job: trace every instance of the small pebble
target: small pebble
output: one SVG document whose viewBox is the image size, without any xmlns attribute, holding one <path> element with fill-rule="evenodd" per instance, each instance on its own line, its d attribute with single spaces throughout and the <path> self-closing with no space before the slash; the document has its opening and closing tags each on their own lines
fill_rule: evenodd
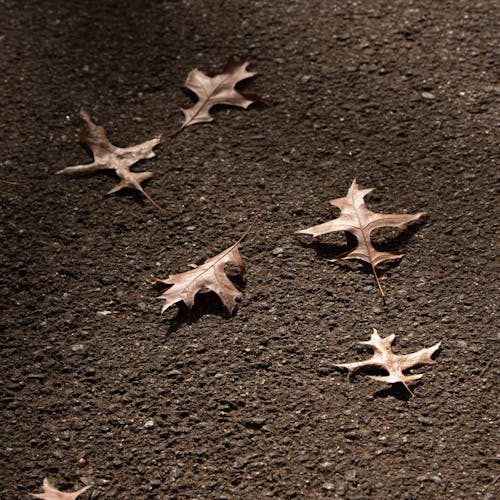
<svg viewBox="0 0 500 500">
<path fill-rule="evenodd" d="M 146 429 L 150 429 L 154 428 L 155 423 L 154 422 L 153 420 L 148 420 L 144 425 L 144 426 Z"/>
<path fill-rule="evenodd" d="M 179 467 L 176 466 L 172 467 L 169 473 L 169 477 L 171 480 L 175 480 L 181 476 L 182 474 L 182 469 Z"/>
<path fill-rule="evenodd" d="M 435 99 L 435 95 L 429 92 L 422 92 L 421 95 L 424 99 L 432 100 Z"/>
<path fill-rule="evenodd" d="M 422 416 L 418 416 L 417 419 L 418 422 L 423 424 L 424 425 L 431 426 L 434 424 L 434 420 L 430 418 Z"/>
<path fill-rule="evenodd" d="M 247 419 L 244 423 L 246 427 L 254 429 L 259 429 L 266 423 L 267 419 L 265 418 L 258 417 L 254 417 L 254 418 Z"/>
<path fill-rule="evenodd" d="M 333 468 L 335 464 L 333 463 L 335 462 L 326 461 L 324 462 L 322 462 L 319 467 L 323 470 L 328 470 Z"/>
<path fill-rule="evenodd" d="M 357 474 L 356 470 L 352 469 L 352 470 L 347 471 L 345 475 L 345 479 L 350 482 L 352 482 L 356 481 Z"/>
<path fill-rule="evenodd" d="M 248 463 L 248 459 L 244 457 L 237 457 L 235 461 L 233 463 L 233 468 L 240 469 L 244 467 Z"/>
</svg>

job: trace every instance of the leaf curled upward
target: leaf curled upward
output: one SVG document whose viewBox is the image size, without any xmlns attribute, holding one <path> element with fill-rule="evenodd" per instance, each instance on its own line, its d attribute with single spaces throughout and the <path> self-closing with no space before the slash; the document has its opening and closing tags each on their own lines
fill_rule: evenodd
<svg viewBox="0 0 500 500">
<path fill-rule="evenodd" d="M 230 247 L 213 257 L 206 260 L 195 268 L 185 272 L 171 275 L 165 280 L 157 280 L 155 284 L 174 285 L 158 297 L 165 300 L 162 309 L 162 313 L 177 302 L 184 302 L 189 309 L 193 307 L 196 293 L 205 290 L 210 290 L 216 293 L 231 314 L 234 309 L 237 300 L 242 294 L 234 285 L 225 273 L 225 267 L 228 263 L 236 266 L 243 276 L 245 270 L 245 266 L 238 249 L 240 244 L 250 231 L 258 219 L 258 216 L 248 228 L 240 239 Z"/>
<path fill-rule="evenodd" d="M 46 477 L 43 482 L 43 493 L 35 494 L 29 494 L 33 497 L 38 498 L 44 500 L 75 500 L 81 494 L 88 490 L 92 486 L 87 486 L 77 491 L 73 492 L 62 492 L 57 489 L 52 485 L 50 483 Z"/>
<path fill-rule="evenodd" d="M 360 344 L 369 346 L 373 349 L 374 353 L 370 359 L 364 361 L 342 364 L 336 364 L 335 366 L 348 369 L 349 375 L 363 369 L 382 369 L 387 371 L 389 375 L 383 376 L 370 375 L 371 379 L 391 384 L 398 383 L 402 383 L 411 395 L 414 395 L 407 384 L 423 377 L 423 374 L 408 375 L 404 375 L 402 371 L 418 365 L 433 364 L 432 355 L 440 348 L 441 341 L 429 348 L 422 349 L 411 354 L 403 355 L 397 355 L 392 352 L 392 344 L 395 338 L 394 334 L 382 339 L 378 334 L 377 330 L 373 328 L 373 333 L 369 341 L 360 342 Z"/>
<path fill-rule="evenodd" d="M 197 95 L 198 100 L 192 107 L 182 108 L 185 118 L 181 128 L 176 131 L 174 135 L 189 126 L 199 123 L 213 121 L 214 119 L 210 114 L 210 110 L 213 106 L 222 104 L 243 107 L 245 109 L 260 98 L 256 95 L 252 94 L 243 95 L 235 89 L 236 84 L 243 80 L 254 76 L 257 73 L 246 71 L 249 62 L 243 61 L 239 62 L 233 61 L 229 61 L 222 73 L 211 77 L 196 68 L 190 72 L 184 85 Z"/>
<path fill-rule="evenodd" d="M 160 136 L 131 147 L 123 148 L 114 146 L 108 139 L 104 127 L 96 125 L 86 111 L 81 110 L 80 114 L 83 124 L 79 141 L 90 149 L 94 157 L 94 162 L 87 164 L 67 167 L 57 172 L 57 174 L 72 175 L 80 175 L 91 174 L 102 169 L 114 170 L 121 180 L 108 194 L 114 193 L 124 188 L 130 188 L 139 191 L 160 211 L 164 211 L 143 189 L 141 182 L 152 177 L 153 172 L 131 172 L 130 167 L 141 160 L 151 158 L 155 156 L 153 148 L 161 142 Z"/>
<path fill-rule="evenodd" d="M 335 231 L 347 231 L 353 234 L 358 242 L 358 246 L 339 258 L 344 259 L 359 259 L 370 264 L 382 298 L 384 294 L 375 267 L 383 261 L 402 258 L 403 254 L 395 254 L 387 252 L 380 252 L 373 247 L 371 241 L 371 232 L 377 228 L 386 227 L 395 227 L 402 228 L 409 222 L 418 219 L 426 213 L 422 212 L 415 214 L 381 214 L 370 211 L 364 201 L 364 197 L 374 189 L 372 188 L 359 190 L 355 179 L 345 197 L 330 200 L 330 204 L 339 208 L 342 212 L 338 218 L 297 232 L 315 237 Z"/>
</svg>

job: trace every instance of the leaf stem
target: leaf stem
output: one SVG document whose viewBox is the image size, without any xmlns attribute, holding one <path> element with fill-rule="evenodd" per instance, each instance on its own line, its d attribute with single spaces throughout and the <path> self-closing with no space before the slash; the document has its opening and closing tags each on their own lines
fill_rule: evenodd
<svg viewBox="0 0 500 500">
<path fill-rule="evenodd" d="M 402 383 L 412 397 L 415 397 L 415 395 L 410 389 L 408 385 L 404 382 L 402 382 Z"/>
<path fill-rule="evenodd" d="M 166 210 L 163 208 L 156 202 L 152 198 L 147 192 L 142 189 L 141 190 L 141 191 L 144 195 L 157 209 L 161 214 L 165 214 Z"/>
<path fill-rule="evenodd" d="M 373 262 L 370 262 L 373 272 L 375 279 L 379 289 L 379 292 L 382 298 L 386 297 L 382 288 Z"/>
<path fill-rule="evenodd" d="M 172 132 L 168 133 L 164 133 L 160 135 L 160 139 L 162 142 L 168 139 L 172 139 L 182 132 L 186 127 L 184 125 L 180 127 Z"/>
<path fill-rule="evenodd" d="M 25 182 L 12 181 L 1 179 L 0 178 L 0 183 L 5 184 L 14 185 L 27 186 L 30 184 Z"/>
<path fill-rule="evenodd" d="M 237 245 L 243 241 L 250 232 L 254 226 L 258 221 L 260 219 L 260 215 L 257 215 L 240 238 L 237 241 L 233 246 L 233 247 Z"/>
</svg>

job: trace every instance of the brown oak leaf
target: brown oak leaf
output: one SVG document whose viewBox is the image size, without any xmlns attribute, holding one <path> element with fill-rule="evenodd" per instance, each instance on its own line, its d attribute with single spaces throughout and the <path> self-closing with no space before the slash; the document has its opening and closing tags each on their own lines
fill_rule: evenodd
<svg viewBox="0 0 500 500">
<path fill-rule="evenodd" d="M 414 214 L 381 214 L 370 211 L 366 206 L 363 198 L 374 189 L 372 188 L 359 190 L 355 179 L 345 197 L 330 200 L 330 204 L 339 208 L 342 212 L 338 218 L 306 229 L 297 231 L 297 233 L 308 234 L 314 237 L 336 231 L 347 231 L 353 234 L 358 242 L 357 247 L 338 258 L 345 259 L 359 259 L 369 263 L 372 268 L 381 296 L 385 296 L 376 272 L 376 266 L 385 260 L 402 258 L 403 254 L 395 254 L 387 252 L 380 252 L 373 247 L 371 241 L 371 232 L 377 228 L 386 227 L 395 227 L 402 228 L 409 222 L 419 219 L 425 212 Z"/>
<path fill-rule="evenodd" d="M 182 108 L 185 118 L 183 123 L 179 131 L 189 126 L 197 123 L 214 121 L 214 118 L 209 114 L 210 110 L 214 105 L 223 104 L 242 107 L 246 109 L 254 102 L 260 98 L 256 95 L 252 94 L 242 94 L 235 90 L 236 84 L 243 80 L 254 76 L 257 73 L 245 71 L 249 63 L 245 61 L 238 62 L 234 61 L 230 61 L 223 70 L 223 73 L 210 77 L 199 70 L 195 69 L 190 72 L 184 85 L 197 95 L 198 101 L 192 107 Z"/>
<path fill-rule="evenodd" d="M 114 170 L 121 180 L 119 184 L 109 191 L 108 194 L 114 193 L 124 188 L 130 188 L 140 191 L 158 210 L 164 211 L 143 189 L 141 182 L 152 177 L 153 172 L 131 172 L 130 167 L 141 160 L 156 156 L 152 149 L 162 141 L 160 136 L 131 147 L 124 148 L 116 147 L 108 140 L 104 127 L 96 125 L 86 111 L 80 110 L 80 116 L 84 122 L 82 128 L 80 136 L 80 142 L 89 148 L 93 152 L 94 162 L 87 164 L 67 167 L 57 172 L 57 174 L 74 175 L 90 174 L 103 169 Z"/>
<path fill-rule="evenodd" d="M 92 486 L 87 486 L 77 491 L 73 492 L 62 492 L 57 489 L 52 485 L 51 485 L 49 481 L 46 477 L 43 482 L 43 493 L 35 494 L 29 494 L 33 497 L 45 500 L 74 500 L 81 494 L 88 490 Z"/>
<path fill-rule="evenodd" d="M 414 395 L 408 386 L 408 383 L 420 379 L 424 374 L 404 375 L 402 371 L 418 365 L 433 364 L 432 355 L 440 348 L 441 341 L 431 347 L 406 355 L 398 355 L 393 353 L 391 345 L 395 338 L 394 334 L 382 339 L 375 328 L 369 341 L 360 342 L 360 344 L 370 346 L 374 352 L 373 356 L 369 359 L 364 361 L 333 365 L 335 366 L 348 369 L 349 375 L 363 369 L 382 369 L 387 371 L 389 375 L 383 376 L 370 375 L 371 379 L 391 384 L 398 383 L 402 383 L 412 396 Z"/>
<path fill-rule="evenodd" d="M 236 299 L 243 294 L 239 291 L 225 274 L 225 266 L 230 263 L 238 267 L 243 275 L 245 267 L 238 249 L 239 242 L 213 257 L 208 259 L 194 269 L 178 274 L 170 275 L 168 279 L 164 280 L 156 280 L 157 284 L 173 285 L 159 297 L 166 300 L 162 308 L 162 313 L 174 304 L 183 300 L 187 307 L 191 308 L 194 303 L 196 293 L 205 289 L 213 290 L 220 298 L 230 313 L 232 312 L 236 304 Z"/>
<path fill-rule="evenodd" d="M 158 297 L 166 300 L 162 308 L 162 313 L 174 304 L 183 301 L 189 309 L 193 306 L 196 293 L 204 291 L 213 291 L 220 297 L 223 303 L 230 313 L 234 310 L 236 299 L 242 295 L 226 275 L 225 268 L 227 264 L 231 264 L 239 269 L 242 276 L 245 272 L 245 265 L 238 250 L 239 246 L 249 233 L 260 217 L 257 216 L 238 240 L 228 248 L 217 255 L 204 261 L 203 263 L 188 271 L 172 275 L 166 280 L 156 280 L 155 285 L 173 285 Z"/>
</svg>

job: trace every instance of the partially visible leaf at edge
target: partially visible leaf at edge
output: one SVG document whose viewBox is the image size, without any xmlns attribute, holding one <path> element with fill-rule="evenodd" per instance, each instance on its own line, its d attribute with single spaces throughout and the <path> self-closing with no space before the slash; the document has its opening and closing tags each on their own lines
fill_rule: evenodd
<svg viewBox="0 0 500 500">
<path fill-rule="evenodd" d="M 75 500 L 81 494 L 88 490 L 91 486 L 84 487 L 77 491 L 73 492 L 64 492 L 60 491 L 51 484 L 46 477 L 43 482 L 43 493 L 34 494 L 32 493 L 30 494 L 32 497 L 44 500 Z"/>
</svg>

